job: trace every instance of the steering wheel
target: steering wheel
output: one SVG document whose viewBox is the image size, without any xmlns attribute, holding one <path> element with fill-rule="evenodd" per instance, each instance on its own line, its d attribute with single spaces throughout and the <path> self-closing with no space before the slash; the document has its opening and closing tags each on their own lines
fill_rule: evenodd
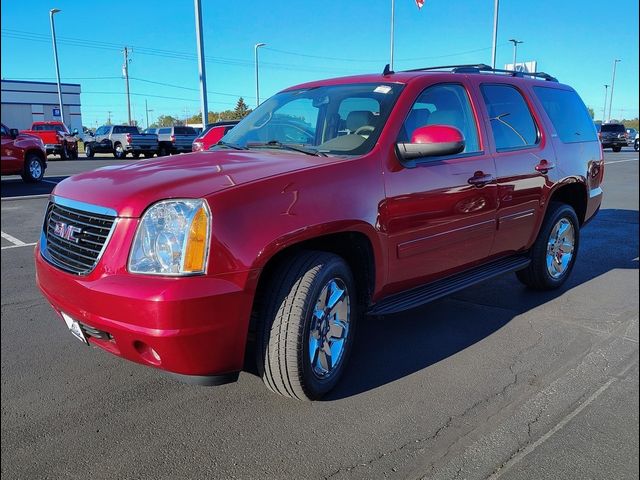
<svg viewBox="0 0 640 480">
<path fill-rule="evenodd" d="M 353 133 L 358 135 L 362 135 L 365 133 L 370 133 L 374 131 L 375 129 L 375 127 L 370 125 L 364 125 L 360 127 Z"/>
</svg>

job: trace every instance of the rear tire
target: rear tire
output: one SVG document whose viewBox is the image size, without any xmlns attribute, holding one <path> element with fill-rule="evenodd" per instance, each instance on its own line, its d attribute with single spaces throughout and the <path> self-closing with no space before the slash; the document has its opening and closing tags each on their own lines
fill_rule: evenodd
<svg viewBox="0 0 640 480">
<path fill-rule="evenodd" d="M 93 158 L 95 153 L 93 148 L 90 144 L 86 144 L 84 148 L 86 158 Z"/>
<path fill-rule="evenodd" d="M 127 153 L 126 152 L 123 147 L 121 143 L 118 142 L 114 145 L 114 149 L 113 154 L 116 159 L 123 159 L 125 158 Z"/>
<path fill-rule="evenodd" d="M 70 154 L 66 143 L 64 143 L 63 142 L 62 147 L 60 154 L 60 159 L 62 160 L 66 160 L 70 158 Z"/>
<path fill-rule="evenodd" d="M 21 175 L 23 180 L 28 183 L 36 183 L 41 181 L 44 175 L 45 168 L 45 164 L 42 158 L 32 152 L 26 156 L 24 168 L 23 172 Z"/>
<path fill-rule="evenodd" d="M 622 149 L 622 147 L 612 147 L 613 152 L 617 152 L 616 153 L 621 151 Z"/>
<path fill-rule="evenodd" d="M 157 153 L 159 157 L 164 156 L 168 156 L 170 153 L 168 148 L 164 146 L 160 146 Z"/>
<path fill-rule="evenodd" d="M 134 152 L 133 151 L 132 156 L 134 159 L 138 159 L 140 156 L 140 152 Z"/>
<path fill-rule="evenodd" d="M 538 236 L 530 252 L 531 262 L 527 268 L 516 272 L 517 278 L 524 284 L 533 289 L 540 290 L 550 290 L 560 287 L 570 275 L 576 260 L 579 248 L 580 230 L 579 222 L 576 214 L 572 207 L 564 203 L 552 202 L 549 207 Z"/>
<path fill-rule="evenodd" d="M 257 359 L 258 370 L 265 384 L 271 391 L 286 397 L 303 400 L 318 399 L 335 387 L 344 371 L 352 346 L 358 312 L 356 288 L 352 274 L 346 262 L 339 256 L 324 252 L 302 251 L 291 260 L 280 265 L 269 280 L 268 288 L 264 293 L 264 308 L 261 312 L 258 328 Z"/>
<path fill-rule="evenodd" d="M 634 149 L 636 152 L 640 150 L 640 142 L 637 138 L 634 143 Z"/>
<path fill-rule="evenodd" d="M 152 153 L 145 153 L 143 154 L 144 158 L 152 158 L 154 154 Z"/>
</svg>

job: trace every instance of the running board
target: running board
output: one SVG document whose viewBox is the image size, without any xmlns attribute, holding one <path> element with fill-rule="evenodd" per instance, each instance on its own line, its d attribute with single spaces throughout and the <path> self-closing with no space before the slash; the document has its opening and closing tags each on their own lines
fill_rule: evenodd
<svg viewBox="0 0 640 480">
<path fill-rule="evenodd" d="M 395 313 L 411 309 L 464 289 L 468 287 L 500 275 L 522 269 L 528 266 L 531 260 L 528 256 L 518 255 L 495 261 L 452 276 L 387 297 L 371 307 L 367 315 L 383 315 Z"/>
</svg>

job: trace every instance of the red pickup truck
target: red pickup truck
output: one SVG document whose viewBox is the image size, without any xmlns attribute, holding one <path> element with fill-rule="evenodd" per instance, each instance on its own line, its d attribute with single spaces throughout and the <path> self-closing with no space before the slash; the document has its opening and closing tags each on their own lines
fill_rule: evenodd
<svg viewBox="0 0 640 480">
<path fill-rule="evenodd" d="M 19 133 L 17 129 L 10 129 L 3 124 L 0 124 L 1 152 L 1 175 L 21 175 L 24 181 L 32 183 L 41 181 L 43 177 L 47 165 L 46 160 L 46 155 L 43 143 L 39 138 L 32 136 Z"/>
<path fill-rule="evenodd" d="M 62 160 L 71 159 L 78 159 L 78 154 L 77 129 L 72 132 L 70 132 L 64 123 L 57 121 L 38 121 L 33 123 L 30 130 L 23 130 L 21 133 L 27 134 L 39 137 L 44 143 L 47 155 L 59 155 Z"/>
<path fill-rule="evenodd" d="M 200 383 L 217 384 L 235 380 L 245 365 L 245 352 L 256 351 L 255 364 L 267 387 L 280 395 L 300 399 L 317 399 L 333 388 L 345 370 L 357 327 L 368 315 L 379 316 L 404 311 L 500 274 L 514 271 L 521 282 L 533 289 L 555 289 L 567 280 L 577 259 L 581 229 L 601 207 L 604 161 L 594 125 L 577 92 L 548 75 L 493 70 L 485 65 L 466 66 L 346 77 L 309 83 L 285 89 L 260 105 L 208 151 L 129 164 L 77 175 L 57 184 L 50 200 L 35 257 L 38 287 L 77 338 L 119 356 Z"/>
</svg>

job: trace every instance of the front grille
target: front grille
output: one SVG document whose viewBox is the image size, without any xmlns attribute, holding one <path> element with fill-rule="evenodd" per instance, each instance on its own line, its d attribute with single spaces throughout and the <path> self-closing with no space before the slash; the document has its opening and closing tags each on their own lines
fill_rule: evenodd
<svg viewBox="0 0 640 480">
<path fill-rule="evenodd" d="M 68 272 L 81 275 L 90 273 L 96 266 L 116 220 L 115 216 L 99 214 L 72 208 L 51 202 L 48 206 L 43 229 L 43 233 L 46 240 L 43 250 L 43 256 L 52 264 Z"/>
</svg>

